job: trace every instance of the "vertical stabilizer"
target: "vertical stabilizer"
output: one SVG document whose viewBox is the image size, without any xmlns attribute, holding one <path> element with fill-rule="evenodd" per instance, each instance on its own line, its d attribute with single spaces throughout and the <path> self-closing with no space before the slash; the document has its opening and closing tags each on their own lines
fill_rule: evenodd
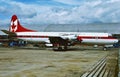
<svg viewBox="0 0 120 77">
<path fill-rule="evenodd" d="M 36 31 L 32 30 L 26 28 L 21 25 L 16 15 L 13 15 L 11 19 L 11 22 L 9 30 L 11 32 L 34 32 Z"/>
</svg>

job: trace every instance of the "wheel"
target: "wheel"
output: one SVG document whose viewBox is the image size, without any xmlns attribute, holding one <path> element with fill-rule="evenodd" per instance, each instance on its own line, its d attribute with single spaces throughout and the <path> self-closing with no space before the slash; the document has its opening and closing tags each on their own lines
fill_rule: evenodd
<svg viewBox="0 0 120 77">
<path fill-rule="evenodd" d="M 59 52 L 60 51 L 63 50 L 62 47 L 58 47 Z"/>
<path fill-rule="evenodd" d="M 105 47 L 102 49 L 105 51 L 108 49 Z"/>
<path fill-rule="evenodd" d="M 56 51 L 62 51 L 62 47 L 54 47 L 53 50 Z"/>
<path fill-rule="evenodd" d="M 66 51 L 67 50 L 67 46 L 64 46 L 64 50 Z"/>
<path fill-rule="evenodd" d="M 59 47 L 55 48 L 57 47 L 53 48 L 54 51 L 66 51 L 67 50 L 67 46 L 63 46 L 65 47 Z"/>
</svg>

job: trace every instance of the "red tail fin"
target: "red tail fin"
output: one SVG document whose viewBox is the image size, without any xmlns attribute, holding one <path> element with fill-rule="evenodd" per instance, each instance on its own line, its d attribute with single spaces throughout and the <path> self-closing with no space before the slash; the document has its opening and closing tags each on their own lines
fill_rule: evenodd
<svg viewBox="0 0 120 77">
<path fill-rule="evenodd" d="M 11 25 L 9 29 L 10 32 L 36 32 L 33 30 L 31 30 L 23 27 L 20 23 L 16 15 L 13 15 L 11 19 Z"/>
</svg>

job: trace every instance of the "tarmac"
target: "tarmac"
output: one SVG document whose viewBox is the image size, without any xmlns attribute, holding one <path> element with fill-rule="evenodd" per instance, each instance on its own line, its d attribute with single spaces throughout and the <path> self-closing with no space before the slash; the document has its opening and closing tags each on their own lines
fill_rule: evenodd
<svg viewBox="0 0 120 77">
<path fill-rule="evenodd" d="M 90 48 L 86 48 L 88 49 L 82 48 L 70 49 L 69 51 L 63 52 L 55 52 L 51 49 L 49 48 L 45 49 L 29 48 L 6 48 L 0 47 L 0 77 L 80 77 L 80 75 L 81 75 L 96 64 L 99 60 L 109 54 L 110 54 L 110 52 L 118 51 L 118 49 L 110 49 L 106 51 L 101 50 L 103 49 Z"/>
</svg>

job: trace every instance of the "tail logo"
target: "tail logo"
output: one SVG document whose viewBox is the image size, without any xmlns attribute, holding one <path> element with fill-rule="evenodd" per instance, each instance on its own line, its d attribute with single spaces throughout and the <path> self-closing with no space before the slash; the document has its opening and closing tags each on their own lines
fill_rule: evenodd
<svg viewBox="0 0 120 77">
<path fill-rule="evenodd" d="M 11 26 L 10 31 L 12 32 L 16 32 L 16 31 L 18 28 L 18 20 L 16 19 L 15 21 L 11 21 Z"/>
<path fill-rule="evenodd" d="M 26 28 L 21 25 L 16 15 L 13 15 L 11 19 L 11 21 L 9 29 L 10 32 L 34 32 L 36 31 L 32 30 Z"/>
</svg>

